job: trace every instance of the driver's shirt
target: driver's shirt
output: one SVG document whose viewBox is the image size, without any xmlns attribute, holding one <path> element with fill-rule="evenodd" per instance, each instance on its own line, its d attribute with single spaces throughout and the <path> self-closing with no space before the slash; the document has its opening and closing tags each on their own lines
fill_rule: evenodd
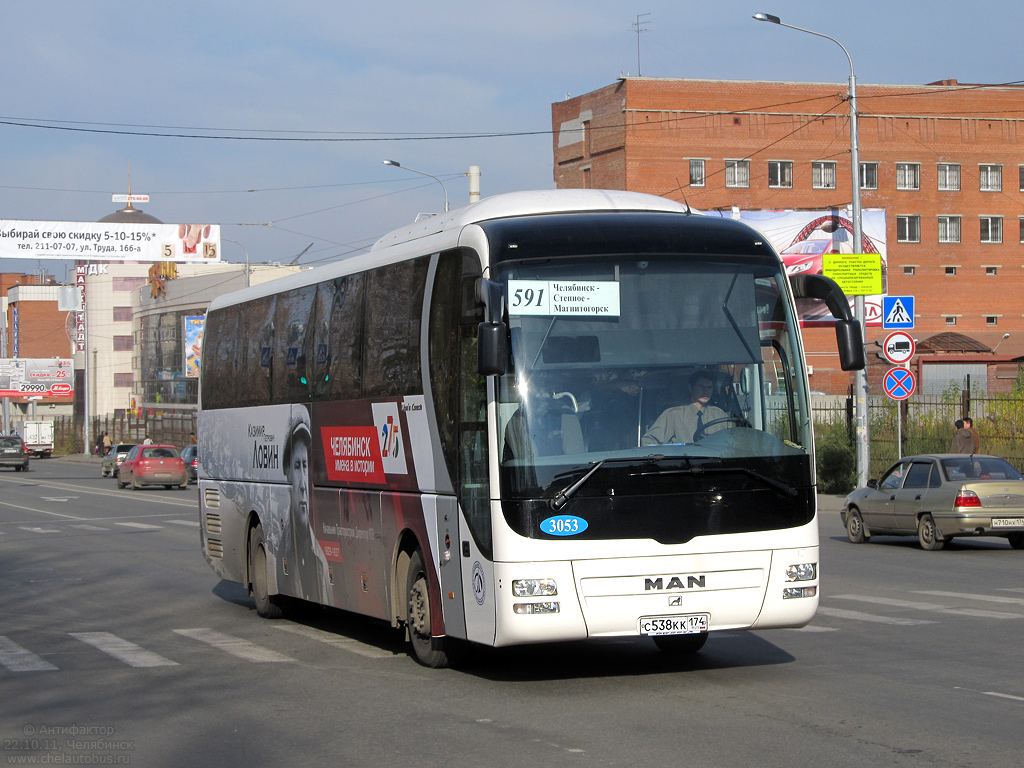
<svg viewBox="0 0 1024 768">
<path fill-rule="evenodd" d="M 674 443 L 694 443 L 694 436 L 698 423 L 698 414 L 702 414 L 702 420 L 705 425 L 718 419 L 727 418 L 728 414 L 716 406 L 708 405 L 701 409 L 695 403 L 669 408 L 662 413 L 647 432 L 642 436 L 641 444 L 645 446 Z M 707 434 L 729 427 L 728 423 L 716 424 L 707 429 Z"/>
</svg>

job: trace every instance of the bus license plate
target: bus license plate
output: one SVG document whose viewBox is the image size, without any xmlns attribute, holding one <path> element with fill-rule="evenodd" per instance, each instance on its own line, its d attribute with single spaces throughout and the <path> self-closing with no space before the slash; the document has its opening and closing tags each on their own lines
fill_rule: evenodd
<svg viewBox="0 0 1024 768">
<path fill-rule="evenodd" d="M 1024 525 L 1024 518 L 992 518 L 992 527 L 1018 527 Z"/>
<path fill-rule="evenodd" d="M 694 634 L 708 632 L 710 614 L 695 614 L 691 615 L 682 615 L 647 617 L 639 618 L 639 632 L 643 635 L 663 635 Z"/>
</svg>

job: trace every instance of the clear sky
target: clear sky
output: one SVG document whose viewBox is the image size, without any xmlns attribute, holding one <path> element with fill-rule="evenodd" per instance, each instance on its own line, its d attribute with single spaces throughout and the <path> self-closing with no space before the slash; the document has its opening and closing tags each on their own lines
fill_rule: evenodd
<svg viewBox="0 0 1024 768">
<path fill-rule="evenodd" d="M 226 259 L 289 262 L 311 244 L 299 263 L 322 263 L 369 246 L 377 237 L 422 213 L 443 210 L 443 189 L 431 179 L 381 164 L 386 157 L 443 179 L 454 208 L 466 203 L 468 166 L 481 166 L 483 195 L 553 186 L 550 104 L 606 85 L 622 74 L 679 78 L 846 82 L 850 68 L 840 48 L 826 40 L 751 19 L 759 10 L 838 39 L 851 53 L 859 83 L 921 84 L 951 77 L 971 84 L 1024 81 L 1020 36 L 1024 6 L 1012 0 L 905 2 L 897 0 L 736 2 L 568 0 L 520 0 L 516 3 L 304 0 L 300 3 L 235 1 L 5 0 L 0 4 L 0 93 L 0 219 L 94 221 L 118 208 L 110 194 L 127 192 L 130 166 L 132 191 L 152 196 L 142 208 L 167 223 L 221 223 L 224 242 Z M 34 272 L 40 264 L 62 279 L 67 262 L 7 261 L 0 270 Z"/>
</svg>

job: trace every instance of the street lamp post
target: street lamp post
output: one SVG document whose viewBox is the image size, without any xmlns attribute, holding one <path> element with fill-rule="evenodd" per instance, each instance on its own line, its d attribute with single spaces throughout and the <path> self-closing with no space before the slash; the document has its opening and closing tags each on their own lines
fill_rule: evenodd
<svg viewBox="0 0 1024 768">
<path fill-rule="evenodd" d="M 449 212 L 449 204 L 447 190 L 439 178 L 431 174 L 410 168 L 406 166 L 402 166 L 398 161 L 390 160 L 382 160 L 383 164 L 399 168 L 403 168 L 408 171 L 429 177 L 433 179 L 439 183 L 444 191 L 445 201 L 445 212 Z"/>
<path fill-rule="evenodd" d="M 221 237 L 221 239 L 226 242 L 230 242 L 240 246 L 245 254 L 245 286 L 250 287 L 250 267 L 249 256 L 245 247 L 240 242 L 230 239 Z"/>
<path fill-rule="evenodd" d="M 849 85 L 853 238 L 858 253 L 863 249 L 857 100 L 856 91 L 856 81 L 852 59 L 845 46 L 833 37 L 807 29 L 783 23 L 779 17 L 765 13 L 757 13 L 753 18 L 827 39 L 837 44 L 847 57 L 850 67 Z M 855 371 L 855 384 L 856 464 L 859 487 L 866 486 L 869 476 L 870 452 L 869 448 L 868 395 L 867 368 Z M 861 327 L 862 337 L 866 338 L 864 295 L 856 295 L 854 305 L 854 316 Z"/>
</svg>

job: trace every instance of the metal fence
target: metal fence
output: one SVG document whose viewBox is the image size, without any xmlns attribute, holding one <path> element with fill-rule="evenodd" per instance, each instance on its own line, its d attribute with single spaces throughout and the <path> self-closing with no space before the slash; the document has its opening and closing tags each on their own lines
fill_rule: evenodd
<svg viewBox="0 0 1024 768">
<path fill-rule="evenodd" d="M 955 430 L 954 421 L 964 416 L 970 416 L 981 439 L 980 452 L 1004 457 L 1019 470 L 1024 471 L 1024 398 L 1018 394 L 990 396 L 973 395 L 966 391 L 941 395 L 916 395 L 904 401 L 895 401 L 885 396 L 870 397 L 868 402 L 870 457 L 869 477 L 877 477 L 902 456 L 924 453 L 948 453 Z M 852 451 L 853 419 L 852 397 L 815 397 L 811 407 L 815 425 L 845 423 L 850 434 Z"/>
<path fill-rule="evenodd" d="M 195 414 L 164 414 L 156 416 L 146 416 L 140 420 L 129 413 L 122 417 L 105 416 L 93 419 L 91 433 L 94 446 L 98 437 L 107 432 L 113 443 L 141 443 L 148 436 L 156 443 L 183 447 L 191 442 L 190 435 L 196 432 Z M 83 419 L 70 416 L 61 416 L 54 419 L 54 434 L 55 450 L 60 453 L 85 453 Z"/>
</svg>

